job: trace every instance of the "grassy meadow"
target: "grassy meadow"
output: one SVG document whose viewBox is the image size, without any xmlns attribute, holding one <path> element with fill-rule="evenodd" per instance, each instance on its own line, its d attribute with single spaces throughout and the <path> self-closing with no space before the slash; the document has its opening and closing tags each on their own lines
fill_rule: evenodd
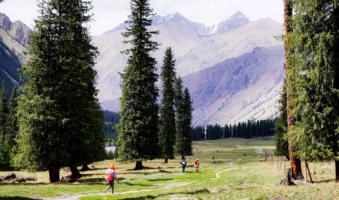
<svg viewBox="0 0 339 200">
<path fill-rule="evenodd" d="M 289 162 L 282 157 L 273 156 L 274 144 L 273 140 L 254 139 L 250 140 L 240 139 L 229 139 L 224 140 L 193 142 L 193 156 L 187 156 L 188 163 L 186 169 L 186 173 L 182 173 L 178 157 L 165 165 L 161 159 L 142 162 L 146 169 L 137 171 L 132 170 L 136 163 L 122 163 L 108 160 L 91 164 L 92 170 L 84 172 L 80 179 L 52 184 L 48 183 L 48 172 L 32 172 L 20 171 L 14 172 L 20 176 L 34 175 L 38 180 L 22 183 L 10 183 L 0 182 L 0 199 L 62 199 L 66 200 L 77 199 L 88 200 L 131 199 L 168 199 L 173 200 L 208 199 L 240 199 L 244 200 L 259 199 L 281 200 L 294 199 L 339 199 L 339 184 L 334 182 L 334 163 L 309 163 L 314 185 L 308 182 L 304 185 L 292 186 L 279 185 L 280 180 L 284 178 L 284 173 L 289 166 Z M 120 183 L 115 183 L 115 194 L 103 193 L 107 186 L 104 180 L 105 171 L 111 162 L 114 162 L 117 168 L 117 175 Z M 200 161 L 200 172 L 196 174 L 193 165 L 197 157 Z M 61 169 L 61 176 L 67 178 L 70 173 L 69 169 Z M 266 163 L 259 153 L 266 151 L 269 156 Z M 1 176 L 10 172 L 0 172 Z"/>
</svg>

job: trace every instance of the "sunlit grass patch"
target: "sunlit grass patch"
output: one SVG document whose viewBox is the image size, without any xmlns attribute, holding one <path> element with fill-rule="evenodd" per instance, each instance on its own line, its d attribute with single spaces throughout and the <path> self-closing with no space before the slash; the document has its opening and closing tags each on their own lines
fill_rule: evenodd
<svg viewBox="0 0 339 200">
<path fill-rule="evenodd" d="M 228 199 L 267 199 L 271 200 L 308 199 L 338 199 L 338 186 L 334 181 L 334 163 L 309 163 L 310 170 L 315 184 L 309 184 L 289 187 L 278 184 L 285 174 L 286 170 L 289 166 L 289 162 L 283 157 L 272 156 L 274 141 L 255 139 L 251 140 L 239 139 L 232 139 L 228 140 L 222 140 L 198 142 L 194 142 L 192 147 L 198 146 L 198 151 L 191 156 L 187 156 L 188 163 L 185 174 L 181 172 L 180 157 L 171 160 L 165 165 L 162 158 L 142 162 L 146 169 L 134 171 L 135 163 L 123 163 L 112 160 L 107 160 L 91 164 L 91 170 L 82 173 L 83 177 L 70 183 L 60 183 L 52 184 L 48 183 L 48 172 L 30 172 L 20 171 L 14 173 L 38 176 L 38 181 L 17 184 L 0 183 L 0 198 L 11 197 L 38 199 L 49 197 L 68 196 L 78 195 L 82 199 L 92 200 L 97 199 L 169 199 L 173 200 L 178 199 Z M 115 183 L 115 194 L 105 194 L 104 189 L 108 186 L 104 180 L 105 170 L 112 162 L 117 166 L 117 173 L 120 183 Z M 200 168 L 197 174 L 193 166 L 195 159 L 200 159 Z M 61 176 L 65 177 L 71 174 L 67 168 L 61 170 Z M 265 163 L 261 154 L 266 151 L 269 157 Z M 9 172 L 0 172 L 1 176 Z"/>
</svg>

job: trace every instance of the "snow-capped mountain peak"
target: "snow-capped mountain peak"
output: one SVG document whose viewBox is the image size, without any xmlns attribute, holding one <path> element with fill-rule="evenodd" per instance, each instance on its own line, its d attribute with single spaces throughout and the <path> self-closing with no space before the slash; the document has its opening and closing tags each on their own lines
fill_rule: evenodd
<svg viewBox="0 0 339 200">
<path fill-rule="evenodd" d="M 174 21 L 174 22 L 182 20 L 187 20 L 184 16 L 177 12 L 175 13 L 169 14 L 165 16 L 156 15 L 152 18 L 153 22 L 152 20 L 152 25 L 156 26 L 159 25 L 163 24 L 167 22 Z"/>
<path fill-rule="evenodd" d="M 248 19 L 241 11 L 239 11 L 237 12 L 230 17 L 229 19 L 239 19 L 243 18 Z"/>
<path fill-rule="evenodd" d="M 152 25 L 155 26 L 164 25 L 162 24 L 181 22 L 188 24 L 199 36 L 204 37 L 208 37 L 217 34 L 222 34 L 227 32 L 231 30 L 242 26 L 250 22 L 248 18 L 240 11 L 238 11 L 226 20 L 219 23 L 218 25 L 206 26 L 202 23 L 199 23 L 191 21 L 186 18 L 178 12 L 165 15 L 166 16 L 157 15 L 153 16 L 152 19 Z M 124 29 L 128 25 L 124 23 L 122 23 L 116 27 L 108 32 L 104 33 L 105 34 Z M 170 25 L 171 26 L 174 24 Z"/>
<path fill-rule="evenodd" d="M 217 34 L 222 34 L 227 32 L 231 30 L 245 25 L 249 23 L 250 22 L 249 19 L 241 12 L 239 11 L 234 14 L 228 19 L 219 23 L 218 25 Z"/>
</svg>

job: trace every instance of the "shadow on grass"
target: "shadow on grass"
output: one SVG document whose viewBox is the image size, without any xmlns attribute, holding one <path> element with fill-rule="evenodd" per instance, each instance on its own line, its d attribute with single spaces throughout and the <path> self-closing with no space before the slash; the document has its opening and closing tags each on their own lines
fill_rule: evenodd
<svg viewBox="0 0 339 200">
<path fill-rule="evenodd" d="M 99 182 L 103 182 L 104 180 L 104 178 L 87 178 L 83 179 L 79 178 L 80 179 L 72 179 L 68 181 L 71 183 L 77 182 L 82 183 L 88 183 Z"/>
<path fill-rule="evenodd" d="M 126 182 L 122 182 L 126 185 L 131 186 L 144 186 L 148 187 L 151 185 L 147 184 L 134 183 Z"/>
<path fill-rule="evenodd" d="M 149 200 L 157 198 L 155 196 L 147 195 L 147 196 L 142 197 L 138 197 L 126 198 L 122 198 L 125 200 Z"/>
<path fill-rule="evenodd" d="M 105 178 L 86 178 L 84 179 L 81 178 L 77 179 L 73 179 L 69 180 L 69 183 L 75 183 L 73 182 L 84 183 L 100 183 L 104 182 L 106 183 L 104 179 Z M 125 180 L 125 178 L 118 178 L 119 181 Z"/>
<path fill-rule="evenodd" d="M 13 196 L 15 197 L 0 197 L 1 200 L 40 200 L 38 199 L 37 199 L 25 197 Z"/>
<path fill-rule="evenodd" d="M 143 168 L 141 169 L 136 169 L 138 170 L 134 169 L 128 169 L 125 171 L 137 171 L 148 170 L 152 170 L 162 168 L 165 166 L 159 167 L 161 166 L 157 167 L 153 167 L 143 166 Z M 173 167 L 167 167 L 170 168 L 175 168 Z"/>
<path fill-rule="evenodd" d="M 192 192 L 176 192 L 164 194 L 154 195 L 148 195 L 136 197 L 126 198 L 119 198 L 117 199 L 132 200 L 148 200 L 155 199 L 161 197 L 166 197 L 171 195 L 175 196 L 176 195 L 180 196 L 181 195 L 186 195 L 184 196 L 191 195 L 206 194 L 210 194 L 210 192 L 205 188 L 203 189 Z M 179 199 L 181 198 L 176 198 Z"/>
<path fill-rule="evenodd" d="M 173 178 L 158 178 L 156 179 L 151 179 L 147 180 L 152 182 L 153 181 L 166 181 L 173 180 Z"/>
<path fill-rule="evenodd" d="M 129 174 L 142 175 L 148 175 L 157 173 L 159 172 L 147 172 L 141 171 L 138 171 L 134 172 L 121 172 L 118 174 L 128 174 L 131 175 Z"/>
<path fill-rule="evenodd" d="M 95 175 L 99 175 L 103 176 L 106 174 L 102 173 L 89 173 L 87 174 L 81 174 L 82 177 L 87 177 Z"/>
<path fill-rule="evenodd" d="M 155 173 L 175 173 L 173 172 L 164 170 L 162 170 L 160 171 Z"/>
<path fill-rule="evenodd" d="M 171 169 L 176 168 L 178 167 L 169 166 L 168 168 L 166 165 L 166 168 Z"/>
<path fill-rule="evenodd" d="M 195 171 L 187 170 L 186 168 L 185 173 L 185 174 L 196 173 Z"/>
<path fill-rule="evenodd" d="M 324 183 L 335 182 L 334 179 L 328 179 L 324 180 L 313 180 L 313 183 Z M 308 179 L 308 182 L 306 183 L 311 183 Z"/>
<path fill-rule="evenodd" d="M 105 170 L 109 167 L 93 167 L 95 168 L 91 168 L 88 170 L 78 170 L 82 172 L 89 171 L 101 170 Z"/>
<path fill-rule="evenodd" d="M 36 182 L 32 182 L 18 183 L 4 182 L 0 182 L 0 189 L 2 185 L 11 185 L 15 186 L 19 185 L 32 186 L 45 185 L 52 184 L 50 183 L 46 183 Z M 51 183 L 54 184 L 59 184 L 59 183 Z M 61 184 L 63 183 L 60 183 L 60 185 Z M 1 196 L 0 199 L 2 198 Z"/>
</svg>

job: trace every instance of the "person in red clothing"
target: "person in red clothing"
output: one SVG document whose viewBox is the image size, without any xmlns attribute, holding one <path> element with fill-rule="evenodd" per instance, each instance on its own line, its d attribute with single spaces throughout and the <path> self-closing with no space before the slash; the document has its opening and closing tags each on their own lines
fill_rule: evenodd
<svg viewBox="0 0 339 200">
<path fill-rule="evenodd" d="M 194 165 L 196 173 L 199 171 L 199 164 L 200 164 L 198 159 L 196 159 Z"/>
<path fill-rule="evenodd" d="M 105 191 L 105 194 L 111 187 L 112 189 L 112 195 L 114 192 L 114 180 L 116 180 L 119 184 L 119 181 L 117 177 L 116 172 L 115 165 L 113 164 L 112 163 L 106 171 L 106 175 L 105 179 L 108 183 L 109 185 Z"/>
</svg>

